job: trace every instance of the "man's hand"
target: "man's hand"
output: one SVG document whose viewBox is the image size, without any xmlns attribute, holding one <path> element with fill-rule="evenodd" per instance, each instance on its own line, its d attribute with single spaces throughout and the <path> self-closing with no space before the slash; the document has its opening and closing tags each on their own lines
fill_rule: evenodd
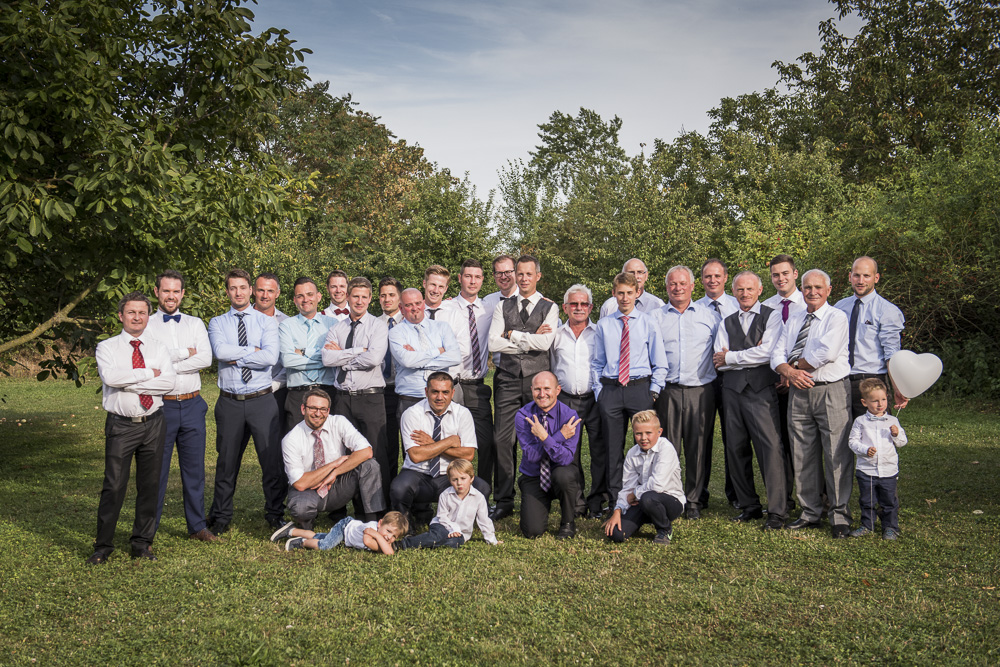
<svg viewBox="0 0 1000 667">
<path fill-rule="evenodd" d="M 809 371 L 796 369 L 789 366 L 783 375 L 788 384 L 800 389 L 807 389 L 816 386 Z"/>
<path fill-rule="evenodd" d="M 415 349 L 411 346 L 408 344 L 406 344 L 402 347 L 406 350 L 411 352 L 415 352 Z"/>
<path fill-rule="evenodd" d="M 867 455 L 869 458 L 874 457 L 877 452 L 877 449 L 873 446 L 867 450 Z"/>
<path fill-rule="evenodd" d="M 154 378 L 160 376 L 161 372 L 160 369 L 153 368 L 152 370 L 154 375 Z"/>
<path fill-rule="evenodd" d="M 611 537 L 615 529 L 621 530 L 621 510 L 616 508 L 611 516 L 603 525 L 606 536 Z"/>
<path fill-rule="evenodd" d="M 633 506 L 637 505 L 639 501 L 637 497 L 635 496 L 634 492 L 629 492 L 629 493 L 626 499 L 629 505 Z"/>
<path fill-rule="evenodd" d="M 305 352 L 304 349 L 296 349 L 294 350 L 295 354 L 296 354 L 304 356 Z M 330 346 L 334 344 L 329 344 L 325 346 L 324 345 L 325 349 L 338 349 Z"/>
<path fill-rule="evenodd" d="M 725 359 L 728 349 L 724 348 L 719 352 L 713 353 L 713 362 L 716 368 L 718 368 L 725 365 Z"/>
<path fill-rule="evenodd" d="M 572 418 L 563 425 L 560 430 L 561 433 L 565 439 L 571 438 L 576 434 L 577 428 L 581 421 L 579 417 L 575 418 Z"/>
<path fill-rule="evenodd" d="M 458 531 L 454 531 L 456 532 L 449 533 L 448 536 L 449 538 L 453 538 L 462 536 L 462 533 Z"/>
<path fill-rule="evenodd" d="M 535 333 L 539 335 L 551 333 L 553 330 L 551 326 L 547 324 L 544 324 L 538 328 Z"/>
<path fill-rule="evenodd" d="M 432 436 L 421 430 L 417 430 L 412 433 L 411 440 L 418 446 L 425 446 L 434 444 L 436 441 L 433 440 Z"/>
<path fill-rule="evenodd" d="M 193 347 L 190 347 L 186 349 L 188 349 L 189 355 L 191 357 L 195 356 L 197 353 L 197 348 Z"/>
<path fill-rule="evenodd" d="M 439 347 L 438 349 L 441 354 L 445 353 L 446 350 L 445 347 Z"/>
<path fill-rule="evenodd" d="M 808 361 L 803 358 L 800 358 L 795 365 L 799 370 L 810 371 L 816 370 L 817 369 L 808 362 Z"/>
<path fill-rule="evenodd" d="M 547 430 L 538 417 L 534 415 L 531 415 L 525 418 L 526 421 L 530 426 L 532 434 L 541 441 L 544 441 L 549 435 Z"/>
</svg>

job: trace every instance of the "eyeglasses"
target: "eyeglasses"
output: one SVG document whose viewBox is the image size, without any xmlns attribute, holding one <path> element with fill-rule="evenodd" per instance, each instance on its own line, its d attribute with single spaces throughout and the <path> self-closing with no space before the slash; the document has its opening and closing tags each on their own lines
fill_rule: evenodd
<svg viewBox="0 0 1000 667">
<path fill-rule="evenodd" d="M 625 272 L 634 275 L 648 275 L 648 271 L 646 270 L 631 270 L 633 271 L 629 271 Z"/>
<path fill-rule="evenodd" d="M 514 274 L 514 270 L 508 270 L 506 271 L 494 271 L 494 276 L 500 277 L 502 276 L 506 277 L 513 276 Z"/>
<path fill-rule="evenodd" d="M 587 302 L 572 302 L 565 304 L 571 308 L 586 308 L 591 306 L 591 303 Z"/>
<path fill-rule="evenodd" d="M 306 411 L 323 413 L 325 412 L 329 412 L 330 408 L 329 406 L 322 406 L 306 405 L 305 407 Z"/>
</svg>

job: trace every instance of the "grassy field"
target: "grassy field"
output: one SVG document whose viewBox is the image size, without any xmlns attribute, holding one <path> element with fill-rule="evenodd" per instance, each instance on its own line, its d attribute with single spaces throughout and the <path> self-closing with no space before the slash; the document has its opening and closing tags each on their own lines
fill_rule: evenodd
<svg viewBox="0 0 1000 667">
<path fill-rule="evenodd" d="M 1000 420 L 996 405 L 919 398 L 900 416 L 912 443 L 901 451 L 901 540 L 890 544 L 874 537 L 833 541 L 828 531 L 770 534 L 732 523 L 722 497 L 721 452 L 717 451 L 711 505 L 700 522 L 677 521 L 671 548 L 653 547 L 650 526 L 637 539 L 618 546 L 603 541 L 597 521 L 580 521 L 577 539 L 557 543 L 551 534 L 531 542 L 516 534 L 516 517 L 499 523 L 502 546 L 491 548 L 478 538 L 460 550 L 405 552 L 393 558 L 346 550 L 289 554 L 267 541 L 257 463 L 248 452 L 237 492 L 234 527 L 221 544 L 207 545 L 187 540 L 175 462 L 164 517 L 154 546 L 159 562 L 132 562 L 127 555 L 133 495 L 126 500 L 111 562 L 96 569 L 83 565 L 91 552 L 103 466 L 103 412 L 93 384 L 79 390 L 69 383 L 5 379 L 0 388 L 0 664 L 498 664 L 742 664 L 931 663 L 996 665 L 1000 660 L 1000 543 Z M 208 502 L 214 473 L 214 424 L 209 419 Z M 211 407 L 217 392 L 208 380 L 207 397 Z"/>
</svg>

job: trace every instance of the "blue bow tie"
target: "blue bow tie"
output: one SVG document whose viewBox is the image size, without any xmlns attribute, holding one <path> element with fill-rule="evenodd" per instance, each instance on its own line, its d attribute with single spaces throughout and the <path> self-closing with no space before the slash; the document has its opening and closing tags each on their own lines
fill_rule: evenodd
<svg viewBox="0 0 1000 667">
<path fill-rule="evenodd" d="M 867 413 L 868 420 L 873 421 L 885 421 L 887 420 L 887 416 L 883 415 L 884 416 L 876 416 L 869 412 L 870 413 Z"/>
<path fill-rule="evenodd" d="M 168 322 L 172 320 L 176 321 L 178 324 L 181 320 L 180 314 L 168 315 L 170 314 L 163 314 L 163 321 L 164 323 Z"/>
</svg>

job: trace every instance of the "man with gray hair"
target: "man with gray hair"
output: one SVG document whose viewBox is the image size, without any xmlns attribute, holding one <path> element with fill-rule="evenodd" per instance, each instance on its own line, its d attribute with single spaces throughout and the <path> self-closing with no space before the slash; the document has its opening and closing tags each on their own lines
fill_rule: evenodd
<svg viewBox="0 0 1000 667">
<path fill-rule="evenodd" d="M 638 285 L 638 291 L 634 306 L 636 310 L 649 314 L 664 306 L 664 301 L 655 295 L 644 290 L 649 274 L 646 264 L 639 258 L 631 258 L 623 264 L 622 273 L 634 275 Z M 619 307 L 616 298 L 612 295 L 602 305 L 599 312 L 599 319 L 617 311 Z"/>
<path fill-rule="evenodd" d="M 771 366 L 789 385 L 789 429 L 792 447 L 794 476 L 798 500 L 803 509 L 799 518 L 786 527 L 792 530 L 819 527 L 823 509 L 822 492 L 824 477 L 829 505 L 828 513 L 833 538 L 846 538 L 850 530 L 851 517 L 849 503 L 852 487 L 853 458 L 847 443 L 851 424 L 848 349 L 848 320 L 845 314 L 827 303 L 832 288 L 829 276 L 821 270 L 814 269 L 805 273 L 801 285 L 807 309 L 790 315 L 771 357 Z"/>
</svg>

